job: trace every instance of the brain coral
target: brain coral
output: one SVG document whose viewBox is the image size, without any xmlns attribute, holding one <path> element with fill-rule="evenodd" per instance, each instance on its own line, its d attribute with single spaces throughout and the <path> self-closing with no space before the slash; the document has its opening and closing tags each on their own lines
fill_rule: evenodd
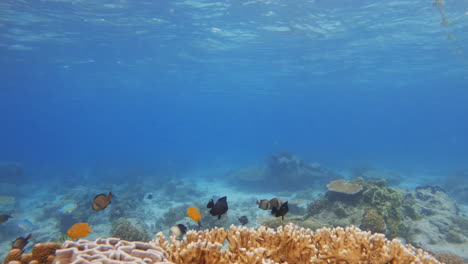
<svg viewBox="0 0 468 264">
<path fill-rule="evenodd" d="M 113 264 L 124 263 L 141 264 L 166 263 L 168 256 L 162 249 L 148 243 L 140 242 L 131 242 L 114 238 L 104 239 L 100 238 L 95 241 L 91 241 L 82 239 L 76 242 L 70 241 L 65 242 L 62 246 L 62 249 L 56 251 L 55 264 L 75 264 L 98 263 Z"/>
</svg>

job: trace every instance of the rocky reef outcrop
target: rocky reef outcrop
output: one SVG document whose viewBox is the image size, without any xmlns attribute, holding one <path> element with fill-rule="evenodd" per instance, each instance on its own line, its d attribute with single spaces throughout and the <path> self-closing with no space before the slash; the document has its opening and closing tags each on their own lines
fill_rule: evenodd
<svg viewBox="0 0 468 264">
<path fill-rule="evenodd" d="M 362 229 L 384 234 L 390 238 L 400 238 L 417 246 L 439 253 L 446 252 L 468 258 L 468 252 L 465 253 L 468 239 L 468 220 L 460 212 L 455 201 L 449 197 L 443 189 L 437 186 L 421 186 L 413 190 L 405 190 L 388 187 L 385 180 L 365 180 L 360 177 L 350 182 L 362 186 L 362 192 L 350 194 L 345 194 L 330 190 L 325 194 L 324 198 L 308 204 L 307 213 L 303 220 L 324 226 L 344 226 L 353 225 L 358 226 Z"/>
<path fill-rule="evenodd" d="M 296 155 L 289 152 L 280 152 L 266 157 L 265 166 L 261 167 L 253 167 L 243 168 L 227 173 L 232 182 L 239 183 L 247 188 L 260 189 L 296 189 L 316 184 L 324 184 L 331 179 L 337 179 L 341 177 L 338 173 L 323 167 L 318 162 L 307 162 Z"/>
</svg>

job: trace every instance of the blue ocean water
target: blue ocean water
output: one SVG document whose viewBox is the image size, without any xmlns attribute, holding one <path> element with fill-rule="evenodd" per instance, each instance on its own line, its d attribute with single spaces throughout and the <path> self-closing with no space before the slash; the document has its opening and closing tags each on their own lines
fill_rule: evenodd
<svg viewBox="0 0 468 264">
<path fill-rule="evenodd" d="M 442 26 L 439 12 L 430 1 L 392 1 L 383 3 L 372 1 L 300 1 L 289 3 L 282 1 L 137 1 L 39 1 L 3 1 L 1 10 L 1 96 L 2 100 L 1 159 L 40 165 L 55 164 L 81 167 L 96 161 L 148 163 L 181 159 L 210 166 L 213 162 L 251 162 L 272 152 L 286 149 L 336 165 L 351 160 L 364 160 L 398 167 L 442 169 L 463 168 L 468 157 L 466 95 L 468 62 L 466 35 L 468 21 L 466 1 L 450 1 L 443 7 L 452 24 Z M 447 40 L 446 34 L 453 34 L 454 40 Z"/>
<path fill-rule="evenodd" d="M 129 170 L 133 169 L 181 173 L 196 180 L 200 175 L 196 170 L 227 170 L 264 164 L 268 156 L 283 151 L 289 151 L 308 161 L 314 161 L 338 171 L 345 171 L 357 163 L 419 175 L 437 175 L 434 183 L 446 184 L 446 178 L 455 173 L 466 183 L 468 155 L 468 0 L 457 0 L 441 2 L 428 0 L 407 1 L 293 0 L 221 0 L 148 1 L 110 0 L 2 0 L 0 7 L 0 161 L 17 162 L 24 168 L 24 176 L 18 184 L 34 183 L 52 185 L 67 178 L 84 182 L 99 182 L 101 176 L 75 178 L 85 172 L 102 169 Z M 111 178 L 105 178 L 106 184 L 117 184 Z M 221 173 L 214 179 L 222 179 L 225 174 Z"/>
</svg>

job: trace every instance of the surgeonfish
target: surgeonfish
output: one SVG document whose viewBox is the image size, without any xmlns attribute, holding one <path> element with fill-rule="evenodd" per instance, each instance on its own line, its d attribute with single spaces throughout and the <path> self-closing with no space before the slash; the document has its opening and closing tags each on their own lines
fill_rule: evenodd
<svg viewBox="0 0 468 264">
<path fill-rule="evenodd" d="M 12 243 L 12 249 L 17 249 L 24 250 L 24 247 L 28 244 L 30 237 L 31 239 L 31 234 L 27 235 L 29 236 L 23 237 L 19 237 L 15 240 Z"/>
<path fill-rule="evenodd" d="M 179 224 L 172 226 L 169 231 L 171 235 L 175 235 L 173 236 L 179 237 L 183 235 L 187 232 L 187 227 L 185 225 L 181 224 Z"/>
<path fill-rule="evenodd" d="M 111 197 L 112 199 L 113 195 L 110 191 L 108 195 L 104 194 L 100 194 L 96 196 L 93 200 L 92 205 L 93 210 L 98 211 L 104 210 L 111 202 Z"/>
<path fill-rule="evenodd" d="M 284 220 L 284 216 L 288 211 L 289 210 L 288 205 L 288 201 L 286 201 L 279 207 L 281 208 L 273 207 L 271 213 L 271 214 L 276 216 L 277 217 L 281 216 L 282 218 L 282 220 Z"/>
<path fill-rule="evenodd" d="M 209 211 L 212 216 L 218 216 L 218 219 L 220 219 L 222 215 L 228 211 L 227 197 L 225 196 L 216 201 L 216 203 L 214 203 L 213 199 L 210 200 L 207 205 L 207 208 L 211 208 L 211 210 Z"/>
</svg>

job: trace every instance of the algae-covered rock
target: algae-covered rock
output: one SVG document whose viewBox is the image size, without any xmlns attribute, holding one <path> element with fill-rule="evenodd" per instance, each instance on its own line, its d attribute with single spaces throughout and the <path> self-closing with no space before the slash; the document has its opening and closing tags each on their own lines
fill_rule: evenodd
<svg viewBox="0 0 468 264">
<path fill-rule="evenodd" d="M 112 223 L 111 236 L 119 238 L 123 240 L 134 241 L 144 241 L 146 242 L 150 240 L 150 238 L 146 229 L 138 224 L 134 224 L 126 218 L 120 218 Z"/>
<path fill-rule="evenodd" d="M 328 200 L 324 199 L 322 200 L 316 200 L 310 203 L 307 207 L 307 209 L 306 218 L 310 216 L 315 216 L 313 215 L 319 214 L 330 205 L 330 202 Z"/>
<path fill-rule="evenodd" d="M 188 205 L 180 205 L 182 206 L 173 207 L 169 208 L 169 210 L 165 212 L 163 216 L 162 223 L 168 227 L 172 226 L 173 225 L 187 216 L 186 211 Z"/>
<path fill-rule="evenodd" d="M 386 224 L 384 219 L 377 211 L 373 209 L 370 209 L 364 214 L 360 228 L 364 230 L 368 230 L 374 232 L 381 233 L 385 233 L 386 231 Z"/>
<path fill-rule="evenodd" d="M 388 187 L 379 187 L 376 185 L 370 187 L 363 192 L 363 200 L 371 206 L 379 208 L 385 210 L 390 207 L 400 207 L 402 203 L 403 196 L 395 189 Z"/>
<path fill-rule="evenodd" d="M 345 218 L 347 215 L 347 213 L 345 209 L 341 207 L 335 207 L 333 211 L 338 218 Z"/>
<path fill-rule="evenodd" d="M 452 229 L 447 233 L 446 238 L 447 242 L 456 243 L 463 243 L 467 240 L 460 234 L 460 231 L 456 229 Z"/>
<path fill-rule="evenodd" d="M 299 225 L 299 226 L 313 230 L 315 230 L 323 227 L 325 226 L 321 223 L 313 219 L 307 219 L 297 224 Z"/>
<path fill-rule="evenodd" d="M 360 225 L 364 228 L 376 232 L 384 233 L 391 238 L 402 236 L 402 232 L 407 228 L 402 224 L 403 218 L 403 202 L 403 196 L 396 188 L 387 187 L 385 180 L 366 180 L 359 178 L 349 182 L 358 186 L 362 186 L 363 190 L 345 198 L 331 194 L 341 194 L 336 192 L 327 192 L 324 199 L 315 201 L 308 206 L 306 217 L 313 216 L 333 225 L 340 225 L 347 224 Z M 413 217 L 417 217 L 417 213 L 413 211 Z M 367 218 L 362 220 L 365 211 Z M 406 208 L 410 211 L 414 208 Z"/>
</svg>

